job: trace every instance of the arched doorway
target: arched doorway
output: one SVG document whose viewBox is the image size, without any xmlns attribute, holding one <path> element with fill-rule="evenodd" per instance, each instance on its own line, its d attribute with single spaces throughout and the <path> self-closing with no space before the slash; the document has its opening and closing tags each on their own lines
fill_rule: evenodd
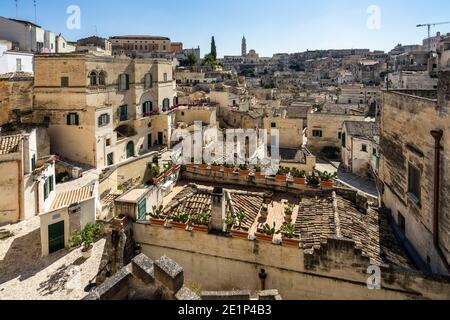
<svg viewBox="0 0 450 320">
<path fill-rule="evenodd" d="M 128 158 L 134 157 L 135 155 L 135 151 L 134 144 L 131 140 L 127 145 L 126 149 L 127 157 Z"/>
</svg>

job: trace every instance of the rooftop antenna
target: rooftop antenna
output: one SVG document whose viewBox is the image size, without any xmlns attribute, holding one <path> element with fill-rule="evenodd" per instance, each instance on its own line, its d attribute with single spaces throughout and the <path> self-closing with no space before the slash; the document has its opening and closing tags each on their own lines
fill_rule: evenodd
<svg viewBox="0 0 450 320">
<path fill-rule="evenodd" d="M 37 1 L 35 0 L 33 0 L 34 6 L 35 21 L 36 25 L 37 23 Z"/>
<path fill-rule="evenodd" d="M 18 19 L 18 0 L 15 0 L 16 14 L 16 19 Z"/>
</svg>

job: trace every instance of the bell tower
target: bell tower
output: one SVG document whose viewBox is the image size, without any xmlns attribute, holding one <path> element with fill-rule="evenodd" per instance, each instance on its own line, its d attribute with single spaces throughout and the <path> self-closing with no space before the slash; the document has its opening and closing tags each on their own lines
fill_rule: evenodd
<svg viewBox="0 0 450 320">
<path fill-rule="evenodd" d="M 246 57 L 247 55 L 247 45 L 245 35 L 242 40 L 242 47 L 241 45 L 242 53 L 242 57 Z"/>
</svg>

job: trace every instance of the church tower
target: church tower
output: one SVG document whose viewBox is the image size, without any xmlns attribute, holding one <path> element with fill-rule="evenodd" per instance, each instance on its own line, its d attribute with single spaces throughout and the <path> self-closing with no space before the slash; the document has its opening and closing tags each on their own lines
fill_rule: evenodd
<svg viewBox="0 0 450 320">
<path fill-rule="evenodd" d="M 247 55 L 247 45 L 245 35 L 242 40 L 242 57 L 246 57 Z"/>
</svg>

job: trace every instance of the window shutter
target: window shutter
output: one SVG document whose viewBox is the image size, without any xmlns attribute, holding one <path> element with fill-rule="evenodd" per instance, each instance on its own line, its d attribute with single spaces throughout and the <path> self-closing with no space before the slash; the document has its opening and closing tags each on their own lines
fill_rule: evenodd
<svg viewBox="0 0 450 320">
<path fill-rule="evenodd" d="M 75 114 L 75 125 L 78 126 L 79 124 L 79 115 L 77 114 Z"/>
<path fill-rule="evenodd" d="M 67 117 L 67 125 L 71 125 L 70 120 L 70 114 L 68 114 Z"/>
<path fill-rule="evenodd" d="M 126 81 L 126 90 L 129 90 L 129 75 L 127 74 L 125 75 Z"/>
</svg>

